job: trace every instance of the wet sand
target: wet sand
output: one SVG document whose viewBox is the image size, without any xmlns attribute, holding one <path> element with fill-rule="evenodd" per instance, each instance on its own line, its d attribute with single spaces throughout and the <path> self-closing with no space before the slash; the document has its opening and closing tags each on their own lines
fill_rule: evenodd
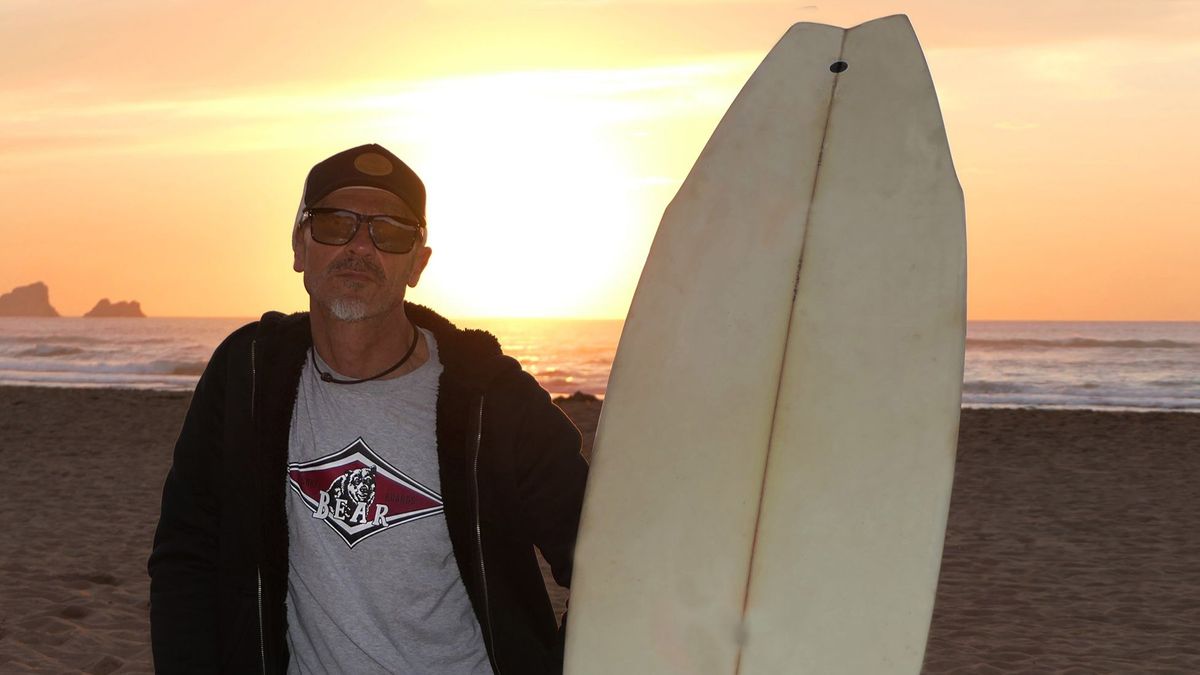
<svg viewBox="0 0 1200 675">
<path fill-rule="evenodd" d="M 956 478 L 939 589 L 924 673 L 983 673 L 1200 672 L 1200 414 L 966 410 L 962 420 Z M 159 494 L 189 395 L 157 392 L 0 387 L 0 513 L 6 533 L 0 540 L 0 673 L 47 672 L 127 673 L 150 672 L 146 562 L 157 516 Z M 587 454 L 601 405 L 594 402 L 563 402 L 562 406 L 584 433 Z"/>
</svg>

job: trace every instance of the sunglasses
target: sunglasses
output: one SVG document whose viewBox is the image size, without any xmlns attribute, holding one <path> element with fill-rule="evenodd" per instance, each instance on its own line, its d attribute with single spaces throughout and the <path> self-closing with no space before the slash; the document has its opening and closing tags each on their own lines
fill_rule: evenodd
<svg viewBox="0 0 1200 675">
<path fill-rule="evenodd" d="M 344 209 L 326 208 L 312 208 L 304 211 L 303 218 L 308 225 L 313 239 L 322 244 L 338 246 L 345 245 L 353 239 L 364 221 L 367 225 L 370 238 L 377 249 L 384 252 L 401 254 L 410 252 L 420 237 L 424 227 L 418 220 L 392 215 L 366 215 Z"/>
</svg>

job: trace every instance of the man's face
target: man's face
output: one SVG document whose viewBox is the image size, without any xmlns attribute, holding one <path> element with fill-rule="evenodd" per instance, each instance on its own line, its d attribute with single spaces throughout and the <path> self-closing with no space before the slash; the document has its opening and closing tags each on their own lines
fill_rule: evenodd
<svg viewBox="0 0 1200 675">
<path fill-rule="evenodd" d="M 371 241 L 367 225 L 362 223 L 351 242 L 340 246 L 323 244 L 313 240 L 308 225 L 303 225 L 293 243 L 295 271 L 303 273 L 304 284 L 314 309 L 320 307 L 328 311 L 339 321 L 356 321 L 383 315 L 398 308 L 403 301 L 406 286 L 416 286 L 432 250 L 419 242 L 406 254 L 380 252 Z M 385 214 L 416 218 L 410 208 L 398 197 L 388 192 L 367 187 L 349 187 L 334 191 L 312 206 L 343 209 L 366 215 Z"/>
</svg>

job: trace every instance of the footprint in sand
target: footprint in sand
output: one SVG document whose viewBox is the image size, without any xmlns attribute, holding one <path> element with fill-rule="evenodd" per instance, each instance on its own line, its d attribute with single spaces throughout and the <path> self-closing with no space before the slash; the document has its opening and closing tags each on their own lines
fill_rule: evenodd
<svg viewBox="0 0 1200 675">
<path fill-rule="evenodd" d="M 89 585 L 96 586 L 119 586 L 120 582 L 114 575 L 107 573 L 96 573 L 92 574 L 70 574 L 58 575 L 56 578 L 62 581 L 65 587 L 74 590 L 85 590 Z"/>
<path fill-rule="evenodd" d="M 120 669 L 126 663 L 121 659 L 108 655 L 104 655 L 92 664 L 85 672 L 91 675 L 108 675 Z"/>
<path fill-rule="evenodd" d="M 73 620 L 82 619 L 90 615 L 92 611 L 90 608 L 78 605 L 70 605 L 63 608 L 58 612 L 58 616 L 65 619 L 71 619 Z"/>
<path fill-rule="evenodd" d="M 119 585 L 119 582 L 114 575 L 105 573 L 101 573 L 82 576 L 83 579 L 93 584 L 114 586 Z"/>
</svg>

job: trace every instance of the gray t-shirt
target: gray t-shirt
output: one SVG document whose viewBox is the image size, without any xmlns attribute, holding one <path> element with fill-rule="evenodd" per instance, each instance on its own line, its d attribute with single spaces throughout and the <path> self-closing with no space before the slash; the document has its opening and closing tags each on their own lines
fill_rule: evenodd
<svg viewBox="0 0 1200 675">
<path fill-rule="evenodd" d="M 290 673 L 441 673 L 457 675 L 491 675 L 480 627 L 475 618 L 453 554 L 442 506 L 436 450 L 436 397 L 441 367 L 433 334 L 422 329 L 431 357 L 415 371 L 397 378 L 347 385 L 322 382 L 312 366 L 314 356 L 325 373 L 334 371 L 312 351 L 304 367 L 290 430 L 288 478 L 289 577 L 287 607 Z"/>
</svg>

